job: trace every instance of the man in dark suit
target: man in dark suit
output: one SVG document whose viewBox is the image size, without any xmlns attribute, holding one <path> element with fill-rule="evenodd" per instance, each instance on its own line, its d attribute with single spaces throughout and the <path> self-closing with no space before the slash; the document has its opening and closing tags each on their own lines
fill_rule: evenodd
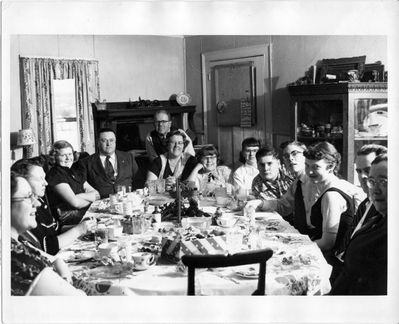
<svg viewBox="0 0 399 324">
<path fill-rule="evenodd" d="M 130 186 L 133 190 L 144 186 L 144 178 L 139 169 L 137 163 L 131 154 L 129 153 L 116 150 L 116 134 L 112 129 L 106 128 L 101 128 L 98 133 L 98 152 L 91 155 L 77 162 L 75 167 L 82 168 L 85 173 L 89 184 L 99 191 L 101 198 L 107 198 L 111 194 L 117 192 L 117 186 L 122 185 L 127 187 Z"/>
<path fill-rule="evenodd" d="M 369 194 L 369 198 L 375 210 L 371 216 L 364 214 L 365 218 L 363 224 L 359 224 L 352 233 L 343 257 L 344 262 L 343 269 L 338 277 L 334 282 L 332 286 L 331 295 L 387 295 L 387 289 L 387 192 L 388 184 L 387 169 L 388 159 L 387 154 L 376 155 L 378 156 L 372 161 L 367 182 Z"/>
</svg>

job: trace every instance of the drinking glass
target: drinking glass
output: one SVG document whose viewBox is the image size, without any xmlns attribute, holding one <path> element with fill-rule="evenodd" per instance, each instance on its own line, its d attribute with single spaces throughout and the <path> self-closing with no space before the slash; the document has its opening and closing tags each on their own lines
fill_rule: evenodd
<svg viewBox="0 0 399 324">
<path fill-rule="evenodd" d="M 147 181 L 148 193 L 150 195 L 155 195 L 157 191 L 157 180 L 149 180 L 151 181 Z"/>
<path fill-rule="evenodd" d="M 111 208 L 113 208 L 116 203 L 118 203 L 118 194 L 111 194 L 109 195 Z"/>
<path fill-rule="evenodd" d="M 108 230 L 104 224 L 100 224 L 96 227 L 95 232 L 95 243 L 97 247 L 102 243 L 108 243 Z"/>
<path fill-rule="evenodd" d="M 126 186 L 122 185 L 118 185 L 116 188 L 116 190 L 119 196 L 119 199 L 122 199 L 126 194 Z"/>
<path fill-rule="evenodd" d="M 156 182 L 156 189 L 157 193 L 164 193 L 165 191 L 165 179 L 158 179 Z"/>
</svg>

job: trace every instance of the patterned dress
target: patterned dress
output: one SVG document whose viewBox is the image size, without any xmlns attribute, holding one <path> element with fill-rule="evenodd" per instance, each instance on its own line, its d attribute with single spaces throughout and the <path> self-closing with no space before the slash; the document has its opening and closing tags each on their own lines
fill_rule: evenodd
<svg viewBox="0 0 399 324">
<path fill-rule="evenodd" d="M 290 176 L 285 174 L 280 170 L 278 177 L 275 181 L 270 181 L 264 180 L 259 174 L 255 177 L 252 183 L 252 190 L 253 194 L 256 198 L 271 199 L 280 198 L 288 189 L 294 180 L 294 178 Z"/>
<path fill-rule="evenodd" d="M 50 261 L 43 257 L 40 252 L 30 247 L 25 241 L 19 242 L 12 238 L 11 241 L 11 295 L 22 296 L 26 294 L 34 280 L 45 267 L 52 267 Z"/>
</svg>

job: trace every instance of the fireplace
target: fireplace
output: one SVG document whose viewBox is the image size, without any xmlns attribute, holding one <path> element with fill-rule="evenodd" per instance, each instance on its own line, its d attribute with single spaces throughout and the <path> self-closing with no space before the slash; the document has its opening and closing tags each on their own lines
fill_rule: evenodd
<svg viewBox="0 0 399 324">
<path fill-rule="evenodd" d="M 105 127 L 113 129 L 117 137 L 117 149 L 123 151 L 132 151 L 136 153 L 143 153 L 145 150 L 145 138 L 148 132 L 154 129 L 153 120 L 153 116 L 155 112 L 161 109 L 168 111 L 171 115 L 172 119 L 172 124 L 176 127 L 186 129 L 188 128 L 195 134 L 194 118 L 195 106 L 180 106 L 174 101 L 155 101 L 156 105 L 140 106 L 134 106 L 129 102 L 114 102 L 106 103 L 106 110 L 99 110 L 95 103 L 92 104 L 94 122 L 95 134 L 97 134 L 98 129 Z M 184 115 L 187 114 L 188 125 L 184 125 Z"/>
</svg>

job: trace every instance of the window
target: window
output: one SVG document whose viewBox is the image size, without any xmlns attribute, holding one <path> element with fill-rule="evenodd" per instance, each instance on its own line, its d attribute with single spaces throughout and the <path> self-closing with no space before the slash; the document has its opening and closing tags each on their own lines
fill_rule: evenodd
<svg viewBox="0 0 399 324">
<path fill-rule="evenodd" d="M 54 101 L 53 99 L 54 106 L 52 110 L 53 118 L 53 129 L 54 141 L 61 140 L 66 140 L 73 146 L 74 150 L 80 151 L 79 130 L 77 115 L 77 113 L 75 83 L 75 79 L 64 79 L 62 80 L 53 80 L 54 96 Z"/>
</svg>

